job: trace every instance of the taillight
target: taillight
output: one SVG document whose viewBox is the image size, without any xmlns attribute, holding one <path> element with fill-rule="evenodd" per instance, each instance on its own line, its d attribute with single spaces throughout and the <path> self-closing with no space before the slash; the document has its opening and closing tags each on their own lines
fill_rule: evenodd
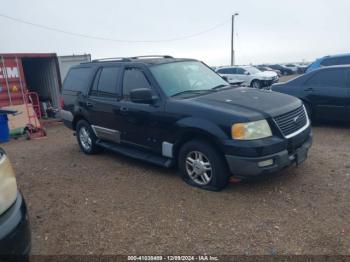
<svg viewBox="0 0 350 262">
<path fill-rule="evenodd" d="M 60 104 L 62 110 L 64 107 L 64 101 L 62 97 L 60 99 Z"/>
</svg>

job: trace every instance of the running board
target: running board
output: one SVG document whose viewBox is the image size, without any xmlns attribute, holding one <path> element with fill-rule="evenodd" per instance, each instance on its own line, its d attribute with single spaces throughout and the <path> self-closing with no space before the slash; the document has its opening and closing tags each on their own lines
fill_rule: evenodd
<svg viewBox="0 0 350 262">
<path fill-rule="evenodd" d="M 98 140 L 96 143 L 97 145 L 102 147 L 106 149 L 129 157 L 132 158 L 145 161 L 156 165 L 168 168 L 173 166 L 173 162 L 172 159 L 171 159 L 147 152 L 133 148 L 125 146 Z"/>
</svg>

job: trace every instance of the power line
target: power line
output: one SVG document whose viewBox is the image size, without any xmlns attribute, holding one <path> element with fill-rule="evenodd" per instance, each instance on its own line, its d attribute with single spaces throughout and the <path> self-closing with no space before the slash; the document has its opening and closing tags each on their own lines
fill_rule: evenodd
<svg viewBox="0 0 350 262">
<path fill-rule="evenodd" d="M 90 39 L 106 41 L 114 42 L 127 43 L 151 43 L 166 42 L 177 41 L 192 38 L 212 31 L 224 25 L 230 21 L 230 19 L 226 19 L 226 20 L 214 26 L 202 31 L 196 33 L 183 36 L 174 38 L 154 40 L 138 40 L 118 39 L 110 38 L 91 35 L 84 34 L 73 32 L 67 31 L 57 28 L 35 23 L 17 18 L 3 14 L 0 13 L 0 17 L 16 22 L 47 30 L 56 32 L 73 36 L 85 38 Z"/>
</svg>

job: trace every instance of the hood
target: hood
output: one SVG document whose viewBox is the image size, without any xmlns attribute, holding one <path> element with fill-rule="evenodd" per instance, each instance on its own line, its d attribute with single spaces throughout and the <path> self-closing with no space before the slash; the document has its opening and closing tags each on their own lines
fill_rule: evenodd
<svg viewBox="0 0 350 262">
<path fill-rule="evenodd" d="M 186 100 L 193 104 L 220 111 L 225 111 L 225 113 L 231 113 L 249 120 L 256 120 L 266 118 L 275 117 L 293 110 L 301 106 L 302 102 L 298 98 L 268 90 L 264 90 L 242 87 L 215 92 Z"/>
<path fill-rule="evenodd" d="M 255 74 L 261 77 L 272 78 L 277 76 L 277 73 L 273 71 L 265 71 L 261 72 L 257 73 L 259 74 Z"/>
</svg>

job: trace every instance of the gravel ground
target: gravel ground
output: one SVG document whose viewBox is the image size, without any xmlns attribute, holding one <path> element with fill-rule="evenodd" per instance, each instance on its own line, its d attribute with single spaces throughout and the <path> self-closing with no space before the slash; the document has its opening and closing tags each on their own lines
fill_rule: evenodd
<svg viewBox="0 0 350 262">
<path fill-rule="evenodd" d="M 307 161 L 297 168 L 293 167 L 285 170 L 281 176 L 258 182 L 231 184 L 223 192 L 209 192 L 193 188 L 184 183 L 176 174 L 176 170 L 168 170 L 107 152 L 93 156 L 87 156 L 80 152 L 73 133 L 62 125 L 48 128 L 48 138 L 33 141 L 18 140 L 2 145 L 9 154 L 17 174 L 19 186 L 28 204 L 32 229 L 32 254 L 41 254 L 205 254 L 350 254 L 350 227 L 349 223 L 350 211 L 350 126 L 322 124 L 314 127 L 314 143 Z"/>
</svg>

